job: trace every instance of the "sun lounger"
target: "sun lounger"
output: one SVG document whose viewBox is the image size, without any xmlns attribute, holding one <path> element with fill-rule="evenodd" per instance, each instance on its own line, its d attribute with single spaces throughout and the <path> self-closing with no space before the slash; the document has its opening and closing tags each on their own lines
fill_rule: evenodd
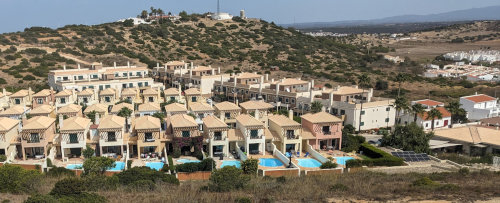
<svg viewBox="0 0 500 203">
<path fill-rule="evenodd" d="M 309 152 L 306 152 L 304 156 L 304 157 L 308 157 L 309 156 Z"/>
<path fill-rule="evenodd" d="M 296 152 L 296 157 L 300 157 L 300 152 Z"/>
<path fill-rule="evenodd" d="M 287 157 L 291 157 L 291 154 L 288 152 L 286 152 L 285 155 Z"/>
</svg>

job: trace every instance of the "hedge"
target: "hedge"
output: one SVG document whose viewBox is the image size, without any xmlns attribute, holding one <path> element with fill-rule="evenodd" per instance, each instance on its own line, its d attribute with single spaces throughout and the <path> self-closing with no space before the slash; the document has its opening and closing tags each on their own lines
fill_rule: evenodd
<svg viewBox="0 0 500 203">
<path fill-rule="evenodd" d="M 369 166 L 400 166 L 404 164 L 404 163 L 403 159 L 394 156 L 379 149 L 374 146 L 367 143 L 362 143 L 359 151 L 363 151 L 363 154 L 371 158 L 372 159 L 368 159 L 360 160 L 356 159 L 348 160 L 346 163 L 346 167 L 350 168 L 354 167 Z"/>
<path fill-rule="evenodd" d="M 211 158 L 207 158 L 198 163 L 194 162 L 187 163 L 181 164 L 176 166 L 177 171 L 180 172 L 187 172 L 206 171 L 212 171 L 212 169 L 216 167 L 216 163 Z"/>
</svg>

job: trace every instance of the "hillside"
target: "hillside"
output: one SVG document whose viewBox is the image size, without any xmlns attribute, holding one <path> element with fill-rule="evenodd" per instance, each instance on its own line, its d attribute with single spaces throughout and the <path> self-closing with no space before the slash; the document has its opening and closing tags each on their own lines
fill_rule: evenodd
<svg viewBox="0 0 500 203">
<path fill-rule="evenodd" d="M 360 75 L 367 74 L 370 78 L 371 87 L 375 87 L 377 96 L 394 97 L 399 85 L 396 81 L 396 75 L 403 74 L 411 78 L 402 85 L 409 100 L 431 96 L 445 101 L 477 91 L 493 95 L 497 84 L 472 84 L 467 81 L 447 79 L 430 79 L 419 76 L 423 69 L 421 64 L 432 61 L 436 57 L 450 50 L 460 49 L 467 50 L 487 45 L 493 49 L 498 48 L 500 36 L 495 22 L 481 22 L 448 26 L 423 32 L 415 32 L 407 35 L 418 35 L 418 41 L 404 41 L 384 40 L 376 35 L 353 35 L 341 38 L 323 37 L 312 37 L 293 30 L 280 27 L 262 20 L 252 19 L 243 20 L 238 18 L 227 21 L 215 21 L 197 13 L 175 22 L 166 21 L 149 25 L 133 25 L 129 23 L 110 23 L 92 26 L 78 25 L 69 25 L 55 30 L 47 28 L 36 27 L 28 28 L 23 32 L 0 34 L 0 87 L 7 87 L 9 91 L 30 86 L 36 90 L 47 87 L 46 77 L 49 70 L 61 69 L 64 64 L 69 68 L 76 68 L 77 63 L 86 68 L 93 62 L 101 62 L 106 66 L 112 66 L 115 60 L 121 66 L 129 61 L 134 64 L 152 67 L 171 60 L 182 60 L 201 65 L 220 66 L 225 73 L 246 71 L 251 72 L 270 73 L 273 78 L 290 77 L 301 77 L 305 80 L 315 79 L 317 84 L 328 86 L 356 84 Z M 400 55 L 409 59 L 404 64 L 395 64 L 382 58 L 382 54 Z M 459 44 L 451 43 L 452 38 L 474 36 Z M 273 66 L 279 67 L 279 71 L 271 71 Z M 454 49 L 442 49 L 453 45 Z"/>
</svg>

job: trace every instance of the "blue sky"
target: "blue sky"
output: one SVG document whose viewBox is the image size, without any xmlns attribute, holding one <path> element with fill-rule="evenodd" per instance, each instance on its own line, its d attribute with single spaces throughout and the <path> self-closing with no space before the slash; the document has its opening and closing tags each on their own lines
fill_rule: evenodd
<svg viewBox="0 0 500 203">
<path fill-rule="evenodd" d="M 260 18 L 282 24 L 297 22 L 327 22 L 345 20 L 356 20 L 371 19 L 410 14 L 432 14 L 464 9 L 500 5 L 500 0 L 379 0 L 244 0 L 221 0 L 221 10 L 233 14 L 238 14 L 241 9 L 245 10 L 248 17 Z M 70 24 L 96 24 L 113 21 L 123 18 L 135 16 L 143 9 L 148 9 L 152 6 L 176 13 L 183 11 L 202 13 L 216 10 L 216 0 L 0 0 L 0 33 L 20 31 L 26 27 L 37 26 L 58 27 Z"/>
</svg>

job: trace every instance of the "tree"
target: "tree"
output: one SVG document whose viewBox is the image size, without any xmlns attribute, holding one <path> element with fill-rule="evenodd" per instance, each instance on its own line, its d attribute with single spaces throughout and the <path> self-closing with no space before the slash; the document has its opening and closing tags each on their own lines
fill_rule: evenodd
<svg viewBox="0 0 500 203">
<path fill-rule="evenodd" d="M 36 185 L 39 181 L 41 177 L 40 170 L 30 170 L 24 169 L 19 166 L 16 166 L 8 164 L 4 164 L 4 165 L 0 167 L 0 193 L 16 193 L 31 192 L 36 190 Z"/>
<path fill-rule="evenodd" d="M 434 108 L 432 109 L 428 112 L 427 113 L 427 118 L 425 119 L 432 119 L 431 128 L 433 132 L 434 129 L 434 122 L 436 118 L 438 119 L 442 119 L 442 114 L 438 109 Z"/>
<path fill-rule="evenodd" d="M 209 186 L 210 190 L 221 192 L 226 192 L 237 189 L 241 189 L 247 184 L 250 179 L 249 176 L 244 175 L 242 170 L 237 168 L 233 166 L 226 166 L 211 173 Z"/>
<path fill-rule="evenodd" d="M 409 125 L 401 126 L 397 126 L 392 134 L 388 135 L 384 135 L 381 142 L 382 146 L 389 146 L 407 151 L 413 151 L 417 153 L 430 153 L 429 141 L 434 134 L 431 132 L 426 134 L 421 126 L 420 128 L 416 123 L 410 123 Z"/>
<path fill-rule="evenodd" d="M 444 107 L 451 113 L 451 117 L 452 123 L 457 123 L 466 122 L 467 120 L 467 111 L 466 113 L 465 109 L 461 108 L 461 104 L 457 101 L 452 101 L 446 106 Z"/>
<path fill-rule="evenodd" d="M 398 96 L 397 94 L 398 98 L 400 96 L 400 92 L 402 83 L 406 82 L 408 79 L 408 77 L 404 74 L 399 73 L 396 77 L 395 81 L 398 82 Z"/>
<path fill-rule="evenodd" d="M 117 115 L 121 117 L 125 117 L 126 118 L 130 117 L 133 112 L 132 111 L 132 110 L 126 107 L 124 107 L 121 109 L 120 110 Z"/>
<path fill-rule="evenodd" d="M 98 175 L 102 175 L 109 168 L 111 168 L 115 166 L 114 160 L 106 157 L 92 157 L 90 158 L 85 160 L 83 164 L 83 168 L 84 170 L 83 174 L 86 175 L 93 174 Z"/>
<path fill-rule="evenodd" d="M 94 149 L 90 147 L 91 146 L 87 144 L 86 147 L 87 148 L 83 150 L 82 153 L 85 159 L 88 159 L 92 157 L 93 156 L 94 156 L 95 151 Z"/>
<path fill-rule="evenodd" d="M 143 19 L 146 19 L 148 16 L 148 12 L 146 10 L 142 10 L 140 17 Z"/>
<path fill-rule="evenodd" d="M 95 117 L 97 112 L 95 111 L 91 111 L 91 112 L 86 114 L 87 118 L 91 119 L 92 122 L 95 123 Z"/>
<path fill-rule="evenodd" d="M 388 88 L 388 82 L 380 79 L 378 80 L 377 81 L 375 85 L 375 89 L 378 90 L 387 90 Z"/>
<path fill-rule="evenodd" d="M 358 86 L 360 86 L 362 88 L 369 88 L 373 87 L 371 85 L 371 78 L 366 74 L 362 74 L 364 75 L 358 76 Z"/>
<path fill-rule="evenodd" d="M 128 19 L 123 21 L 123 26 L 126 27 L 132 27 L 134 24 L 134 20 L 132 19 Z"/>
<path fill-rule="evenodd" d="M 250 158 L 246 160 L 241 163 L 241 167 L 243 171 L 244 174 L 248 174 L 255 175 L 257 174 L 258 166 L 258 161 L 259 160 Z"/>
<path fill-rule="evenodd" d="M 417 103 L 411 106 L 411 110 L 414 115 L 414 121 L 412 122 L 416 122 L 417 120 L 417 116 L 422 114 L 425 110 L 425 107 L 419 103 Z"/>
<path fill-rule="evenodd" d="M 316 113 L 322 111 L 323 106 L 321 102 L 319 101 L 314 101 L 311 105 L 311 112 Z"/>
<path fill-rule="evenodd" d="M 401 111 L 409 109 L 408 108 L 408 104 L 406 98 L 398 96 L 395 100 L 394 105 L 394 106 L 396 110 L 396 118 L 397 124 L 400 123 L 400 115 Z"/>
<path fill-rule="evenodd" d="M 150 13 L 151 16 L 156 16 L 157 12 L 157 11 L 154 7 L 150 7 L 151 12 Z"/>
<path fill-rule="evenodd" d="M 160 7 L 159 9 L 158 7 L 157 12 L 160 16 L 159 22 L 161 25 L 161 23 L 163 19 L 164 12 Z"/>
</svg>

